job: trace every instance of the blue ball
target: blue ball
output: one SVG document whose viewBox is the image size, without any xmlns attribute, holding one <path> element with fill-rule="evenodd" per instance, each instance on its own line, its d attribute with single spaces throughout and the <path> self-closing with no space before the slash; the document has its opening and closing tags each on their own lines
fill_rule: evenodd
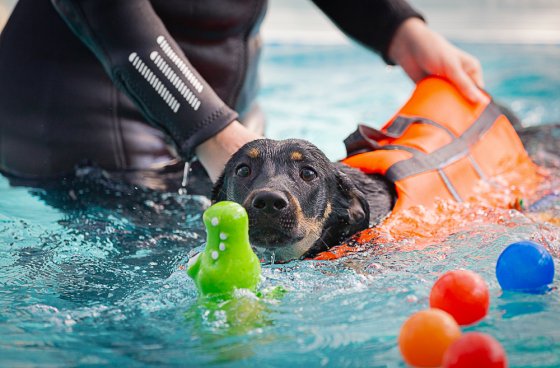
<svg viewBox="0 0 560 368">
<path fill-rule="evenodd" d="M 503 290 L 530 293 L 543 293 L 549 290 L 548 285 L 553 282 L 554 274 L 554 262 L 549 252 L 541 245 L 531 241 L 521 241 L 509 245 L 501 254 L 498 259 L 496 267 L 496 275 L 499 283 Z"/>
</svg>

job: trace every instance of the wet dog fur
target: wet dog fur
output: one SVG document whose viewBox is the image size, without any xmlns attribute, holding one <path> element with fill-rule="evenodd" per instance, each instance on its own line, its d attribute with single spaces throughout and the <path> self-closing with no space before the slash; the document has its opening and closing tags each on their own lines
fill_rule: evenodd
<svg viewBox="0 0 560 368">
<path fill-rule="evenodd" d="M 281 261 L 310 256 L 336 245 L 349 236 L 379 222 L 389 214 L 396 200 L 395 192 L 392 184 L 379 175 L 366 175 L 360 171 L 340 163 L 333 163 L 314 145 L 304 140 L 294 139 L 280 141 L 262 139 L 248 143 L 231 157 L 213 191 L 213 201 L 229 200 L 242 204 L 248 213 L 250 226 L 250 241 L 263 258 L 273 257 Z"/>
</svg>

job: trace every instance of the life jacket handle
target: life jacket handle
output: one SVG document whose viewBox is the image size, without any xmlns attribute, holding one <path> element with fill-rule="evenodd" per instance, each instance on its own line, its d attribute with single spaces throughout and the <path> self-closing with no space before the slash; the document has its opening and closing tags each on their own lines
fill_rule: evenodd
<svg viewBox="0 0 560 368">
<path fill-rule="evenodd" d="M 344 141 L 348 157 L 366 152 L 384 149 L 384 146 L 378 142 L 388 140 L 393 140 L 401 137 L 408 128 L 413 124 L 417 123 L 433 125 L 443 129 L 454 139 L 455 135 L 447 128 L 431 120 L 422 117 L 410 116 L 406 116 L 398 115 L 383 131 L 363 124 L 359 124 L 357 129 L 347 137 Z"/>
</svg>

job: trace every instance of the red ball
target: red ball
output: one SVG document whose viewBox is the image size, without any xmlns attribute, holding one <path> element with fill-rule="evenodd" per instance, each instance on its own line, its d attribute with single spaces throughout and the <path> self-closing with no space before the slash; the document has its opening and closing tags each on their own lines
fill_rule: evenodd
<svg viewBox="0 0 560 368">
<path fill-rule="evenodd" d="M 503 368 L 507 367 L 507 360 L 505 352 L 500 343 L 492 337 L 483 333 L 472 332 L 466 333 L 452 344 L 446 352 L 443 358 L 443 368 Z"/>
<path fill-rule="evenodd" d="M 446 273 L 437 280 L 432 288 L 430 296 L 430 307 L 441 309 L 452 315 L 459 325 L 468 325 L 478 321 L 486 316 L 489 308 L 489 290 L 483 278 L 474 272 L 466 270 L 454 270 Z"/>
</svg>

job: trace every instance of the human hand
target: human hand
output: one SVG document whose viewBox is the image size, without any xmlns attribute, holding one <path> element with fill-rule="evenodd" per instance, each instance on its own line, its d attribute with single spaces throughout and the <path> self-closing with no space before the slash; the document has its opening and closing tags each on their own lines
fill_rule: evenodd
<svg viewBox="0 0 560 368">
<path fill-rule="evenodd" d="M 246 128 L 238 121 L 234 121 L 217 134 L 201 144 L 195 149 L 199 160 L 206 170 L 214 184 L 217 181 L 230 157 L 240 148 L 245 144 L 253 140 L 263 138 L 259 135 Z"/>
<path fill-rule="evenodd" d="M 416 82 L 429 75 L 435 75 L 444 77 L 451 81 L 460 91 L 464 96 L 472 102 L 478 102 L 486 99 L 478 87 L 483 88 L 484 84 L 480 62 L 473 56 L 457 48 L 440 35 L 429 29 L 423 21 L 417 18 L 409 18 L 400 25 L 391 42 L 387 55 L 395 62 L 400 65 L 410 78 Z"/>
</svg>

